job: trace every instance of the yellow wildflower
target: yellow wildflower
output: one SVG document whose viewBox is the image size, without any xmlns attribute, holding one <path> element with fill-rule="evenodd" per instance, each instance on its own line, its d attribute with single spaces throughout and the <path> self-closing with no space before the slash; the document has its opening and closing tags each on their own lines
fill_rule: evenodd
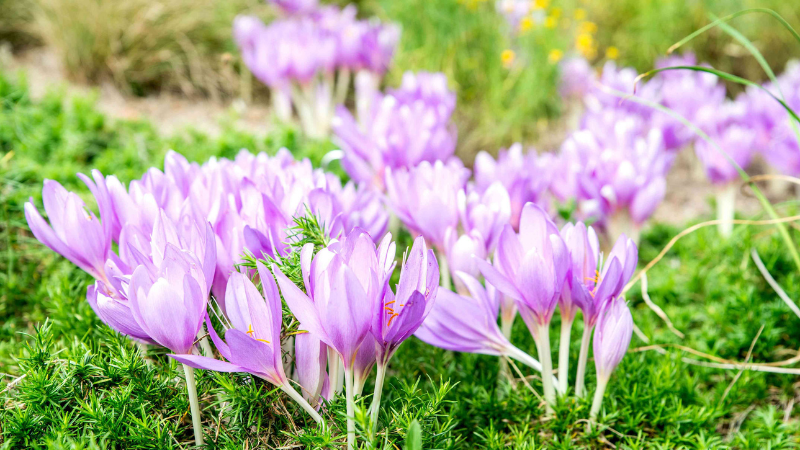
<svg viewBox="0 0 800 450">
<path fill-rule="evenodd" d="M 521 19 L 519 27 L 521 32 L 525 32 L 530 30 L 534 26 L 534 22 L 530 16 L 526 16 Z"/>
<path fill-rule="evenodd" d="M 585 21 L 580 23 L 579 28 L 579 32 L 582 33 L 591 34 L 595 34 L 597 31 L 597 25 L 593 22 L 589 21 Z"/>
<path fill-rule="evenodd" d="M 532 8 L 535 9 L 546 9 L 549 5 L 550 1 L 548 0 L 533 0 L 532 4 Z"/>
<path fill-rule="evenodd" d="M 587 15 L 587 13 L 585 9 L 581 8 L 577 8 L 574 12 L 574 18 L 579 21 L 581 21 L 585 19 Z"/>
<path fill-rule="evenodd" d="M 553 17 L 557 19 L 558 18 L 560 18 L 562 10 L 558 7 L 555 7 L 551 9 L 550 14 Z"/>
<path fill-rule="evenodd" d="M 515 52 L 510 49 L 505 49 L 501 54 L 501 59 L 502 63 L 505 68 L 510 68 L 513 64 L 515 60 L 516 56 Z"/>
<path fill-rule="evenodd" d="M 606 58 L 614 60 L 618 58 L 619 56 L 619 51 L 617 47 L 613 46 L 609 46 L 606 50 Z"/>
<path fill-rule="evenodd" d="M 548 61 L 553 64 L 554 64 L 560 61 L 563 57 L 563 51 L 562 51 L 558 49 L 551 49 L 548 55 Z"/>
<path fill-rule="evenodd" d="M 544 21 L 544 26 L 549 29 L 553 29 L 557 26 L 558 22 L 556 18 L 551 16 L 547 16 Z"/>
</svg>

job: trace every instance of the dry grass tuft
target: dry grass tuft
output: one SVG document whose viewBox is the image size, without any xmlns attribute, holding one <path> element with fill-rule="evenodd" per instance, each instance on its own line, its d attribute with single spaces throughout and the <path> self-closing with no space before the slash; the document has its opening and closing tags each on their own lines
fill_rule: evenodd
<svg viewBox="0 0 800 450">
<path fill-rule="evenodd" d="M 231 26 L 234 16 L 241 13 L 267 14 L 267 6 L 256 0 L 32 0 L 32 32 L 46 44 L 57 51 L 68 75 L 81 82 L 112 81 L 124 91 L 139 95 L 156 90 L 168 90 L 179 91 L 188 96 L 206 95 L 216 98 L 235 94 L 239 91 L 238 54 L 231 39 Z"/>
</svg>

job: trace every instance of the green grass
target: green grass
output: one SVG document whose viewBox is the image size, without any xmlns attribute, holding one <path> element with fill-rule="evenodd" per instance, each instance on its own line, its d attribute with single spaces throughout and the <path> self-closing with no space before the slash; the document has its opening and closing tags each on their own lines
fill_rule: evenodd
<svg viewBox="0 0 800 450">
<path fill-rule="evenodd" d="M 260 139 L 230 129 L 219 139 L 191 131 L 169 139 L 160 138 L 147 122 L 110 121 L 95 109 L 91 98 L 68 98 L 56 91 L 37 102 L 31 101 L 23 83 L 0 75 L 0 269 L 0 448 L 189 448 L 192 434 L 181 369 L 160 350 L 149 348 L 144 355 L 136 345 L 100 324 L 83 298 L 90 277 L 35 241 L 27 230 L 21 206 L 30 195 L 38 200 L 43 178 L 57 179 L 71 189 L 86 193 L 73 174 L 95 167 L 129 181 L 151 165 L 160 166 L 165 151 L 171 147 L 194 160 L 233 155 L 241 148 L 272 152 L 282 145 L 317 161 L 330 144 L 305 141 L 289 129 Z M 560 399 L 554 420 L 543 420 L 543 408 L 537 396 L 517 380 L 515 388 L 499 376 L 500 360 L 490 357 L 441 351 L 412 338 L 400 349 L 390 365 L 381 423 L 388 423 L 387 442 L 402 448 L 406 430 L 415 419 L 422 425 L 424 449 L 473 449 L 606 448 L 609 443 L 625 449 L 796 448 L 800 443 L 800 414 L 788 408 L 800 394 L 796 376 L 717 370 L 686 364 L 676 348 L 663 355 L 652 351 L 628 353 L 611 381 L 600 417 L 603 425 L 586 434 L 589 400 Z M 629 294 L 635 321 L 652 343 L 678 344 L 727 359 L 744 360 L 759 329 L 765 327 L 752 349 L 752 361 L 765 362 L 791 358 L 800 346 L 800 322 L 766 284 L 749 258 L 749 249 L 755 245 L 771 273 L 793 299 L 800 297 L 797 273 L 779 237 L 768 228 L 738 228 L 731 239 L 724 241 L 709 227 L 684 238 L 649 274 L 649 294 L 686 336 L 681 340 L 644 304 L 637 284 Z M 241 374 L 218 374 L 198 370 L 198 389 L 203 409 L 203 423 L 209 448 L 335 448 L 342 440 L 344 401 L 338 398 L 324 413 L 334 426 L 329 432 L 315 430 L 309 417 L 269 385 Z M 640 255 L 642 262 L 650 261 L 680 228 L 657 224 L 644 234 Z M 535 355 L 534 343 L 519 319 L 513 331 L 513 342 Z M 574 370 L 581 327 L 579 319 L 573 332 L 572 366 Z M 590 365 L 587 383 L 591 393 L 594 388 L 594 375 Z M 542 392 L 538 377 L 528 378 L 534 390 Z M 647 345 L 634 336 L 632 349 Z M 558 314 L 551 332 L 557 341 Z"/>
</svg>

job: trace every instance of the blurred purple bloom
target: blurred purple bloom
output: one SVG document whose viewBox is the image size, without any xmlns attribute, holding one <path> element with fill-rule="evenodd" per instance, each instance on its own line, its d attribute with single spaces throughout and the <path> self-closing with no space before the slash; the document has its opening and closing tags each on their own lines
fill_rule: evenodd
<svg viewBox="0 0 800 450">
<path fill-rule="evenodd" d="M 543 208 L 548 209 L 548 200 L 545 195 L 550 183 L 554 160 L 549 154 L 537 155 L 536 151 L 532 149 L 525 155 L 520 144 L 514 144 L 507 151 L 500 149 L 497 160 L 485 152 L 479 152 L 474 163 L 474 173 L 475 191 L 482 193 L 487 191 L 492 184 L 499 182 L 504 186 L 509 196 L 511 205 L 511 223 L 514 228 L 518 229 L 523 206 L 529 202 L 535 203 Z"/>
<path fill-rule="evenodd" d="M 318 0 L 268 0 L 273 4 L 280 8 L 283 12 L 295 14 L 312 12 L 318 5 Z"/>
<path fill-rule="evenodd" d="M 401 87 L 384 96 L 375 95 L 368 118 L 359 118 L 360 125 L 344 107 L 339 107 L 332 127 L 345 154 L 342 164 L 350 176 L 356 181 L 370 184 L 379 190 L 383 190 L 385 169 L 411 168 L 425 161 L 431 162 L 449 159 L 454 154 L 457 136 L 455 128 L 450 119 L 455 106 L 455 94 L 447 89 L 446 77 L 442 74 L 406 73 Z"/>
<path fill-rule="evenodd" d="M 443 253 L 447 228 L 458 227 L 459 215 L 457 199 L 458 193 L 464 187 L 470 172 L 464 167 L 460 160 L 452 159 L 446 163 L 439 161 L 432 163 L 425 161 L 411 169 L 402 168 L 395 170 L 387 169 L 386 180 L 387 193 L 390 204 L 398 218 L 414 233 L 423 235 L 430 244 Z"/>
<path fill-rule="evenodd" d="M 582 57 L 572 57 L 564 60 L 559 64 L 560 74 L 560 79 L 559 92 L 563 97 L 574 98 L 581 98 L 587 94 L 597 80 L 597 75 L 587 60 Z"/>
<path fill-rule="evenodd" d="M 740 177 L 737 168 L 718 150 L 720 149 L 742 169 L 746 169 L 750 163 L 756 151 L 758 135 L 756 130 L 749 125 L 749 118 L 745 103 L 741 101 L 727 101 L 712 111 L 701 125 L 709 136 L 717 145 L 719 149 L 711 145 L 704 140 L 698 139 L 695 144 L 695 150 L 698 157 L 703 164 L 708 178 L 713 183 L 718 184 L 727 183 Z"/>
<path fill-rule="evenodd" d="M 501 182 L 496 181 L 481 193 L 470 191 L 468 195 L 464 190 L 459 191 L 458 198 L 459 211 L 463 228 L 466 233 L 479 233 L 486 246 L 486 253 L 493 252 L 504 226 L 511 218 L 511 201 L 508 193 Z"/>
</svg>

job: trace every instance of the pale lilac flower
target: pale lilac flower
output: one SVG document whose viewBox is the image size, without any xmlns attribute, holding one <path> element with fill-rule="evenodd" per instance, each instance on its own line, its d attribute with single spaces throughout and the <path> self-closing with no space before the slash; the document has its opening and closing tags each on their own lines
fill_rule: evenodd
<svg viewBox="0 0 800 450">
<path fill-rule="evenodd" d="M 127 296 L 132 314 L 136 322 L 152 340 L 178 354 L 189 354 L 194 346 L 194 342 L 202 325 L 208 299 L 208 290 L 201 264 L 195 257 L 171 244 L 167 244 L 164 258 L 156 273 L 152 274 L 144 264 L 135 269 L 131 278 Z"/>
<path fill-rule="evenodd" d="M 379 364 L 386 365 L 400 344 L 413 334 L 421 325 L 433 307 L 439 288 L 439 268 L 433 250 L 428 249 L 423 238 L 419 236 L 404 259 L 395 295 L 391 295 L 389 288 L 386 295 L 379 303 L 373 320 L 371 329 L 377 344 L 377 356 Z M 392 263 L 391 258 L 386 258 L 386 264 Z M 387 272 L 391 274 L 391 269 L 387 268 Z"/>
<path fill-rule="evenodd" d="M 517 300 L 523 318 L 533 333 L 537 326 L 545 326 L 549 323 L 557 303 L 560 292 L 570 270 L 569 254 L 557 228 L 542 209 L 529 202 L 522 210 L 519 235 L 508 224 L 500 237 L 495 257 L 498 264 L 494 266 L 485 261 L 478 260 L 479 267 L 488 282 L 507 295 Z"/>
<path fill-rule="evenodd" d="M 227 301 L 227 318 L 229 326 L 224 335 L 224 342 L 212 326 L 206 315 L 206 321 L 210 335 L 220 353 L 229 363 L 208 357 L 184 354 L 169 355 L 180 362 L 195 368 L 224 372 L 248 372 L 279 386 L 288 383 L 283 367 L 280 341 L 281 323 L 281 308 L 280 297 L 273 277 L 259 261 L 257 267 L 262 283 L 263 296 L 246 274 L 234 272 L 228 280 L 226 297 Z"/>
<path fill-rule="evenodd" d="M 727 101 L 708 113 L 709 115 L 701 124 L 712 141 L 716 143 L 718 147 L 713 146 L 703 139 L 698 139 L 695 144 L 695 151 L 699 160 L 703 163 L 708 179 L 715 184 L 724 184 L 739 178 L 739 173 L 734 165 L 727 158 L 731 159 L 741 168 L 746 170 L 757 150 L 757 143 L 758 135 L 755 129 L 749 125 L 749 115 L 744 102 L 738 101 Z M 726 154 L 721 154 L 720 149 Z"/>
<path fill-rule="evenodd" d="M 424 236 L 432 246 L 444 253 L 445 236 L 448 228 L 458 226 L 459 216 L 457 197 L 460 190 L 464 188 L 469 172 L 458 159 L 452 159 L 447 163 L 438 160 L 434 163 L 423 162 L 413 169 L 402 168 L 395 170 L 387 169 L 386 186 L 390 205 L 400 220 L 415 234 Z"/>
<path fill-rule="evenodd" d="M 487 246 L 483 237 L 479 232 L 475 231 L 468 234 L 463 234 L 459 236 L 455 228 L 451 228 L 446 232 L 445 241 L 446 256 L 448 263 L 448 267 L 450 274 L 454 276 L 456 290 L 464 296 L 466 287 L 461 282 L 459 277 L 455 277 L 456 272 L 463 272 L 473 277 L 477 277 L 481 274 L 475 259 L 486 259 L 488 255 L 487 250 Z"/>
<path fill-rule="evenodd" d="M 318 0 L 268 0 L 273 4 L 280 8 L 283 12 L 293 14 L 300 14 L 312 12 L 318 7 Z"/>
<path fill-rule="evenodd" d="M 330 392 L 324 388 L 330 386 L 326 368 L 327 358 L 327 346 L 315 336 L 309 333 L 295 334 L 295 379 L 302 388 L 302 395 L 312 406 L 319 407 L 322 399 L 331 399 Z"/>
<path fill-rule="evenodd" d="M 504 226 L 511 218 L 511 200 L 507 191 L 500 181 L 496 181 L 481 193 L 473 190 L 468 195 L 464 189 L 458 192 L 458 204 L 461 221 L 465 233 L 479 233 L 486 245 L 486 253 L 491 253 L 494 249 Z"/>
<path fill-rule="evenodd" d="M 111 252 L 113 224 L 111 203 L 103 176 L 99 171 L 93 170 L 92 174 L 94 182 L 81 174 L 81 179 L 85 182 L 94 195 L 99 207 L 100 219 L 88 208 L 77 194 L 68 191 L 56 181 L 44 180 L 43 197 L 44 208 L 50 220 L 50 225 L 42 217 L 31 200 L 25 203 L 25 214 L 29 227 L 36 238 L 57 253 L 63 256 L 97 279 L 108 282 L 104 269 L 105 263 Z"/>
<path fill-rule="evenodd" d="M 547 188 L 551 183 L 553 158 L 548 154 L 539 155 L 532 149 L 525 154 L 520 144 L 514 144 L 507 150 L 500 149 L 497 160 L 485 152 L 479 152 L 475 159 L 473 170 L 474 170 L 475 191 L 482 193 L 488 190 L 494 183 L 499 182 L 504 186 L 509 196 L 511 207 L 511 223 L 514 228 L 518 228 L 523 206 L 529 202 L 535 203 L 543 208 L 548 209 L 549 200 L 546 195 Z"/>
<path fill-rule="evenodd" d="M 605 390 L 611 375 L 622 359 L 627 351 L 632 337 L 634 323 L 629 309 L 624 299 L 618 297 L 608 302 L 603 311 L 595 331 L 593 344 L 594 356 L 598 382 L 590 414 L 591 422 L 595 421 L 600 410 Z"/>
<path fill-rule="evenodd" d="M 587 60 L 579 56 L 564 59 L 559 65 L 560 75 L 559 92 L 563 97 L 572 98 L 581 98 L 587 94 L 597 80 L 597 75 Z"/>
<path fill-rule="evenodd" d="M 375 308 L 385 291 L 388 279 L 385 263 L 388 259 L 384 255 L 390 247 L 391 236 L 387 235 L 381 243 L 381 250 L 377 249 L 369 236 L 357 228 L 341 240 L 332 243 L 312 257 L 313 245 L 308 243 L 301 252 L 301 265 L 307 294 L 303 292 L 288 279 L 277 266 L 272 267 L 284 298 L 303 329 L 313 334 L 341 356 L 347 370 L 352 367 L 357 351 L 369 331 Z"/>
<path fill-rule="evenodd" d="M 457 136 L 455 128 L 451 121 L 451 116 L 455 106 L 455 94 L 447 88 L 446 79 L 443 74 L 407 73 L 400 88 L 384 96 L 375 96 L 372 102 L 371 111 L 366 118 L 359 118 L 360 125 L 344 107 L 339 107 L 333 125 L 334 133 L 345 154 L 341 164 L 354 181 L 367 183 L 383 191 L 385 169 L 411 168 L 425 161 L 447 160 L 454 154 Z"/>
</svg>

